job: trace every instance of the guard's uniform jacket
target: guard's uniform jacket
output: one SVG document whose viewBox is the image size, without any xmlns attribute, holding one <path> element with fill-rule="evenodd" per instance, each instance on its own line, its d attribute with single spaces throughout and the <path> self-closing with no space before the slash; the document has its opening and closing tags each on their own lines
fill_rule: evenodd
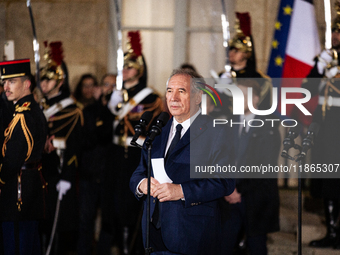
<svg viewBox="0 0 340 255">
<path fill-rule="evenodd" d="M 58 193 L 56 189 L 56 185 L 61 179 L 71 182 L 71 187 L 63 197 L 63 201 L 60 206 L 60 211 L 58 221 L 58 230 L 65 231 L 77 229 L 78 225 L 77 220 L 79 216 L 78 212 L 77 197 L 77 184 L 78 172 L 77 172 L 80 155 L 82 138 L 82 130 L 83 117 L 81 109 L 75 104 L 75 100 L 63 93 L 50 99 L 45 99 L 43 106 L 43 111 L 47 120 L 48 130 L 48 136 L 55 135 L 55 140 L 59 139 L 65 141 L 66 146 L 65 149 L 57 149 L 48 154 L 46 152 L 43 157 L 43 164 L 44 174 L 48 183 L 48 193 L 47 200 L 49 220 L 53 220 L 56 207 Z M 69 103 L 63 104 L 68 99 Z M 56 110 L 51 112 L 55 106 Z M 58 145 L 54 144 L 55 148 Z"/>
<path fill-rule="evenodd" d="M 238 70 L 231 69 L 233 75 L 236 79 L 236 84 L 238 80 L 249 79 L 253 79 L 260 85 L 261 91 L 260 99 L 258 107 L 259 110 L 267 110 L 271 108 L 272 104 L 272 86 L 271 79 L 267 76 L 257 71 L 254 65 L 249 59 L 245 68 Z M 229 119 L 233 118 L 232 100 L 234 100 L 230 96 L 224 93 L 220 93 L 221 100 L 223 104 L 221 107 L 218 103 L 216 108 L 214 108 L 213 112 L 208 114 L 215 118 L 225 118 Z"/>
<path fill-rule="evenodd" d="M 114 129 L 112 159 L 112 169 L 111 176 L 107 179 L 113 181 L 105 184 L 108 198 L 114 196 L 115 203 L 110 203 L 110 209 L 103 211 L 103 219 L 109 218 L 114 221 L 118 220 L 119 225 L 130 227 L 132 232 L 136 224 L 137 219 L 142 206 L 140 202 L 136 200 L 134 196 L 129 189 L 129 181 L 132 174 L 138 165 L 141 157 L 141 149 L 130 145 L 130 142 L 134 134 L 134 127 L 138 124 L 142 114 L 146 111 L 153 111 L 153 118 L 146 129 L 148 130 L 151 125 L 155 124 L 157 117 L 163 110 L 163 103 L 160 97 L 153 93 L 149 93 L 139 104 L 135 103 L 133 109 L 128 112 L 122 119 L 117 121 L 117 115 L 116 118 L 116 125 Z M 141 81 L 139 84 L 127 90 L 128 94 L 129 102 L 134 102 L 134 97 L 147 86 Z M 115 228 L 116 222 L 111 222 L 110 224 L 112 228 Z M 138 140 L 137 143 L 142 144 L 143 140 Z"/>
<path fill-rule="evenodd" d="M 101 101 L 97 101 L 92 104 L 88 105 L 83 109 L 84 121 L 83 134 L 84 138 L 82 142 L 82 153 L 79 166 L 80 168 L 80 180 L 83 180 L 98 183 L 102 183 L 105 179 L 105 172 L 108 171 L 107 161 L 112 156 L 109 152 L 109 148 L 112 143 L 113 121 L 113 116 L 107 107 L 102 105 Z"/>
<path fill-rule="evenodd" d="M 4 131 L 13 118 L 14 108 L 13 102 L 8 101 L 4 92 L 0 96 L 0 145 L 2 146 L 4 139 Z M 2 154 L 0 152 L 0 158 L 2 158 Z"/>
<path fill-rule="evenodd" d="M 238 70 L 236 71 L 232 69 L 232 71 L 234 71 L 236 75 L 236 79 L 240 79 L 247 78 L 251 79 L 252 78 L 258 82 L 261 88 L 261 92 L 260 101 L 258 107 L 259 110 L 267 110 L 271 108 L 272 98 L 271 99 L 272 91 L 272 86 L 270 78 L 259 72 L 258 72 L 250 61 L 248 61 L 247 65 L 244 69 Z"/>
<path fill-rule="evenodd" d="M 312 149 L 312 163 L 319 164 L 339 164 L 338 153 L 340 149 L 340 134 L 339 130 L 340 122 L 340 78 L 336 78 L 329 80 L 323 79 L 323 75 L 318 74 L 317 63 L 317 59 L 315 65 L 301 86 L 307 89 L 311 92 L 312 97 L 318 94 L 318 104 L 313 114 L 313 122 L 316 122 L 320 124 L 320 128 Z M 336 178 L 331 179 L 312 179 L 311 193 L 313 196 L 336 200 L 340 200 L 340 180 Z"/>
<path fill-rule="evenodd" d="M 39 106 L 35 101 L 33 95 L 29 95 L 22 98 L 14 105 L 15 109 L 12 120 L 5 131 L 5 140 L 2 146 L 2 153 L 3 157 L 0 175 L 1 190 L 0 201 L 0 221 L 34 220 L 43 219 L 45 211 L 45 199 L 44 197 L 46 185 L 41 173 L 41 159 L 47 135 L 46 121 L 42 112 Z"/>
</svg>

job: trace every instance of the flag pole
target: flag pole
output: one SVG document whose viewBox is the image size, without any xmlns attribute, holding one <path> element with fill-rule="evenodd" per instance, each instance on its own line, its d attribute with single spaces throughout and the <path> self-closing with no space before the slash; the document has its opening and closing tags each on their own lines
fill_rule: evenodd
<svg viewBox="0 0 340 255">
<path fill-rule="evenodd" d="M 120 1 L 118 0 L 114 0 L 116 13 L 117 31 L 118 46 L 117 53 L 117 70 L 116 85 L 116 89 L 121 91 L 123 87 L 123 77 L 122 73 L 124 64 L 124 54 L 122 48 L 122 35 L 121 20 Z"/>
<path fill-rule="evenodd" d="M 330 50 L 332 47 L 332 39 L 331 22 L 331 13 L 330 0 L 324 0 L 324 4 L 325 18 L 326 27 L 325 32 L 325 49 Z"/>
<path fill-rule="evenodd" d="M 228 76 L 231 77 L 231 67 L 229 59 L 229 47 L 230 33 L 229 26 L 230 28 L 229 20 L 227 14 L 226 8 L 224 0 L 221 0 L 222 6 L 221 22 L 222 22 L 223 41 L 223 45 L 225 49 L 225 55 L 226 53 L 225 60 L 225 70 Z"/>
<path fill-rule="evenodd" d="M 36 83 L 39 90 L 41 90 L 40 83 L 40 73 L 39 63 L 40 59 L 39 48 L 39 43 L 37 39 L 35 26 L 33 14 L 30 0 L 27 0 L 26 5 L 29 11 L 33 35 L 33 43 L 34 57 L 36 68 L 36 72 L 35 70 L 36 76 Z"/>
</svg>

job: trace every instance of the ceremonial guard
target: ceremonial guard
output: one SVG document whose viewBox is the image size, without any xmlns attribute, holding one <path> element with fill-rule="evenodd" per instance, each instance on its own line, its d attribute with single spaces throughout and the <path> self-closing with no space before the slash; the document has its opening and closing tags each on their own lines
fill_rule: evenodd
<svg viewBox="0 0 340 255">
<path fill-rule="evenodd" d="M 339 163 L 338 156 L 340 149 L 340 134 L 339 130 L 340 120 L 340 85 L 338 69 L 339 68 L 340 38 L 340 6 L 338 2 L 336 4 L 337 16 L 332 24 L 332 33 L 331 38 L 332 44 L 332 48 L 323 50 L 320 55 L 315 58 L 315 65 L 305 80 L 302 86 L 310 91 L 312 97 L 318 94 L 318 105 L 313 114 L 313 122 L 320 124 L 320 129 L 312 150 L 312 163 L 319 164 L 334 164 Z M 340 183 L 339 179 L 334 178 L 332 179 L 311 179 L 311 196 L 319 198 L 323 198 L 325 217 L 327 229 L 327 233 L 325 237 L 319 240 L 312 241 L 309 245 L 313 247 L 333 247 L 340 250 L 340 239 L 338 221 L 339 221 Z"/>
<path fill-rule="evenodd" d="M 261 95 L 258 107 L 259 110 L 266 110 L 271 108 L 272 101 L 271 96 L 272 86 L 270 78 L 261 73 L 257 69 L 254 43 L 251 32 L 251 19 L 249 13 L 242 13 L 236 12 L 236 35 L 229 41 L 228 60 L 231 67 L 230 72 L 226 72 L 221 75 L 221 78 L 255 78 L 261 87 Z M 226 90 L 222 90 L 228 97 L 222 102 L 230 102 L 225 104 L 224 110 L 216 108 L 215 115 L 220 111 L 219 115 L 224 115 L 227 117 L 231 117 L 231 112 L 232 112 L 230 100 L 230 92 Z"/>
<path fill-rule="evenodd" d="M 109 108 L 115 116 L 113 142 L 113 168 L 112 177 L 108 179 L 115 182 L 107 184 L 114 188 L 110 196 L 114 195 L 115 201 L 111 208 L 115 210 L 115 216 L 111 215 L 111 219 L 116 219 L 112 225 L 116 228 L 118 241 L 123 254 L 129 254 L 133 251 L 133 247 L 140 250 L 134 252 L 144 254 L 143 244 L 141 239 L 140 222 L 142 203 L 136 200 L 134 196 L 129 189 L 129 181 L 132 174 L 140 162 L 141 149 L 130 145 L 134 133 L 134 126 L 139 123 L 140 118 L 145 111 L 153 111 L 153 117 L 149 125 L 151 124 L 162 111 L 163 103 L 160 97 L 154 93 L 152 89 L 147 87 L 147 73 L 145 61 L 142 55 L 142 46 L 140 40 L 140 32 L 128 32 L 129 42 L 129 51 L 124 54 L 123 85 L 123 90 L 116 89 L 112 94 L 111 98 L 108 104 Z M 144 139 L 139 139 L 137 143 L 142 144 Z"/>
<path fill-rule="evenodd" d="M 222 211 L 222 234 L 223 238 L 222 247 L 222 254 L 246 254 L 247 249 L 249 254 L 264 255 L 268 254 L 266 242 L 268 233 L 279 231 L 279 192 L 276 178 L 252 178 L 251 173 L 245 173 L 243 178 L 236 179 L 236 188 L 233 193 L 229 196 L 224 197 L 220 204 Z M 276 118 L 272 115 L 268 116 L 259 116 L 250 112 L 248 106 L 245 106 L 244 115 L 234 116 L 233 123 L 247 123 L 254 119 L 260 120 L 265 124 L 258 128 L 247 124 L 243 125 L 232 125 L 236 163 L 238 169 L 245 166 L 253 166 L 267 165 L 276 166 L 281 143 L 280 136 L 277 124 L 273 125 L 265 122 L 265 118 Z M 245 102 L 248 97 L 248 88 L 252 88 L 252 100 L 255 110 L 260 98 L 261 90 L 259 85 L 255 79 L 237 79 L 237 87 L 242 90 Z"/>
<path fill-rule="evenodd" d="M 35 84 L 30 69 L 30 60 L 27 59 L 2 62 L 0 64 L 0 73 L 8 103 L 14 103 L 14 110 L 11 121 L 5 130 L 4 136 L 4 141 L 2 145 L 2 160 L 0 168 L 0 218 L 3 235 L 4 254 L 29 254 L 36 255 L 41 254 L 41 250 L 39 238 L 39 221 L 45 217 L 45 192 L 46 186 L 42 174 L 42 167 L 41 160 L 47 133 L 46 121 L 40 107 L 34 99 L 32 92 Z M 2 109 L 8 114 L 10 110 Z"/>
<path fill-rule="evenodd" d="M 53 145 L 53 150 L 45 153 L 43 159 L 44 173 L 48 182 L 48 194 L 47 201 L 49 217 L 44 229 L 47 243 L 50 238 L 53 224 L 56 226 L 55 238 L 54 240 L 55 248 L 51 249 L 57 254 L 62 254 L 69 249 L 76 250 L 76 245 L 79 213 L 78 208 L 78 199 L 77 192 L 78 172 L 77 172 L 80 154 L 81 150 L 83 117 L 81 109 L 76 105 L 75 99 L 70 96 L 66 66 L 63 62 L 62 42 L 51 42 L 47 48 L 44 58 L 48 63 L 41 69 L 41 87 L 44 97 L 41 102 L 44 114 L 48 123 L 48 130 L 49 140 Z M 56 213 L 60 217 L 55 217 Z"/>
</svg>

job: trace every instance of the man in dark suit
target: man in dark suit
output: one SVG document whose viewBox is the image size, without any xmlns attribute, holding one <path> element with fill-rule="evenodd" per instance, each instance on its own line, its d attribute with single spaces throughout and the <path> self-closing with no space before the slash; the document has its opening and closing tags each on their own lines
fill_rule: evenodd
<svg viewBox="0 0 340 255">
<path fill-rule="evenodd" d="M 267 233 L 274 232 L 279 230 L 279 198 L 277 182 L 277 178 L 266 178 L 268 179 L 246 177 L 246 172 L 244 178 L 236 179 L 236 189 L 231 195 L 225 197 L 225 201 L 221 203 L 223 210 L 223 215 L 222 219 L 223 225 L 222 229 L 223 231 L 222 254 L 234 254 L 233 251 L 240 235 L 246 234 L 246 245 L 249 249 L 249 254 L 266 255 L 267 251 L 266 243 L 267 237 Z M 278 158 L 280 146 L 280 135 L 278 129 L 278 124 L 273 126 L 272 122 L 265 121 L 265 119 L 276 119 L 275 117 L 263 116 L 258 116 L 250 112 L 247 103 L 245 106 L 245 114 L 233 117 L 236 123 L 245 123 L 238 125 L 233 125 L 234 140 L 236 156 L 237 168 L 248 166 L 254 166 L 267 165 L 276 166 Z M 248 95 L 248 87 L 252 88 L 254 109 L 257 109 L 258 104 L 261 92 L 261 88 L 255 79 L 243 79 L 237 81 L 238 86 L 242 91 L 246 102 Z M 260 125 L 258 121 L 251 123 L 253 119 L 262 120 L 264 125 L 260 127 L 249 127 Z"/>
<path fill-rule="evenodd" d="M 217 199 L 232 193 L 235 187 L 232 179 L 209 178 L 195 179 L 190 178 L 191 169 L 195 166 L 206 166 L 213 163 L 221 166 L 234 165 L 231 134 L 226 128 L 221 126 L 214 128 L 213 121 L 210 117 L 201 115 L 200 106 L 202 92 L 198 89 L 199 83 L 193 79 L 202 77 L 196 73 L 188 70 L 175 70 L 170 77 L 167 84 L 166 100 L 169 110 L 173 117 L 163 129 L 161 135 L 154 140 L 151 155 L 152 159 L 164 159 L 164 170 L 173 183 L 160 183 L 154 177 L 154 173 L 160 169 L 152 168 L 151 187 L 151 208 L 150 213 L 152 217 L 150 227 L 150 245 L 157 254 L 219 254 L 220 216 Z M 142 224 L 144 241 L 146 237 L 146 227 L 147 221 L 146 217 L 147 171 L 147 151 L 143 150 L 140 164 L 133 174 L 130 181 L 130 187 L 138 199 L 144 199 L 144 208 Z M 175 147 L 172 143 L 180 139 Z M 203 79 L 199 80 L 204 83 Z"/>
</svg>

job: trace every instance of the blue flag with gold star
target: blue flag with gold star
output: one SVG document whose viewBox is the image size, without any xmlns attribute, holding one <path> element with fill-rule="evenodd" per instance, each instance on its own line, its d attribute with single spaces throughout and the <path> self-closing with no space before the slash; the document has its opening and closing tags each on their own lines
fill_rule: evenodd
<svg viewBox="0 0 340 255">
<path fill-rule="evenodd" d="M 272 42 L 272 49 L 267 73 L 269 77 L 276 78 L 282 77 L 283 67 L 289 30 L 291 21 L 294 0 L 281 0 L 277 19 L 275 22 L 275 29 L 274 38 Z"/>
</svg>

